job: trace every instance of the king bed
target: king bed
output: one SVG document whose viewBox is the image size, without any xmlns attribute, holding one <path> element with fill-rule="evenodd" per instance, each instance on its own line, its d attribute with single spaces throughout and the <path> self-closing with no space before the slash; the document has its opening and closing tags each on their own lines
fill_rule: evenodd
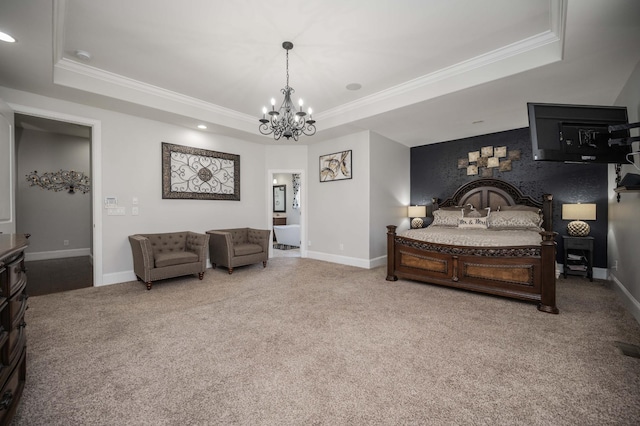
<svg viewBox="0 0 640 426">
<path fill-rule="evenodd" d="M 394 281 L 402 278 L 538 303 L 538 310 L 556 315 L 559 311 L 555 302 L 556 254 L 555 234 L 552 229 L 552 195 L 544 194 L 540 202 L 524 194 L 517 188 L 504 180 L 484 178 L 473 181 L 462 186 L 449 198 L 440 203 L 434 200 L 434 222 L 426 228 L 409 230 L 396 234 L 397 226 L 387 225 L 387 280 Z"/>
</svg>

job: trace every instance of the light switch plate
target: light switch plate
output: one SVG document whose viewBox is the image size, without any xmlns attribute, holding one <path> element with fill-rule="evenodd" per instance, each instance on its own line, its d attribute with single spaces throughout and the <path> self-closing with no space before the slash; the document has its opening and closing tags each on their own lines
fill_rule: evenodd
<svg viewBox="0 0 640 426">
<path fill-rule="evenodd" d="M 126 214 L 125 207 L 119 207 L 115 208 L 111 208 L 107 209 L 107 215 L 110 216 L 123 216 Z"/>
</svg>

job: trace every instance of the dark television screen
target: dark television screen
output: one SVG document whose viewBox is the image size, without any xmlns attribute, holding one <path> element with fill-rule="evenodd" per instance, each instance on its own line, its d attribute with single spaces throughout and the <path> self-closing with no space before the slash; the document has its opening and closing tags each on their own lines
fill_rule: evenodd
<svg viewBox="0 0 640 426">
<path fill-rule="evenodd" d="M 628 124 L 627 107 L 570 105 L 534 103 L 527 103 L 534 161 L 552 161 L 594 163 L 625 163 L 627 154 L 631 151 L 631 146 L 627 144 L 610 143 L 610 139 L 629 137 L 629 130 L 624 130 L 613 132 L 608 132 L 608 126 L 618 124 Z"/>
</svg>

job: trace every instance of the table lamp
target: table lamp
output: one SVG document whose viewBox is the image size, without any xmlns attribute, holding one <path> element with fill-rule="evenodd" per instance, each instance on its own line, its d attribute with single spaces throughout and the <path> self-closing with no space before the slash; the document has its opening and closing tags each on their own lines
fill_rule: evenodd
<svg viewBox="0 0 640 426">
<path fill-rule="evenodd" d="M 567 231 L 570 236 L 584 237 L 589 235 L 590 227 L 584 220 L 596 220 L 596 204 L 584 204 L 579 203 L 575 204 L 562 204 L 562 220 L 571 220 L 567 227 Z"/>
<path fill-rule="evenodd" d="M 422 228 L 424 223 L 423 219 L 427 214 L 426 210 L 426 206 L 414 206 L 408 206 L 408 217 L 413 218 L 411 221 L 411 228 L 415 229 L 418 228 Z"/>
</svg>

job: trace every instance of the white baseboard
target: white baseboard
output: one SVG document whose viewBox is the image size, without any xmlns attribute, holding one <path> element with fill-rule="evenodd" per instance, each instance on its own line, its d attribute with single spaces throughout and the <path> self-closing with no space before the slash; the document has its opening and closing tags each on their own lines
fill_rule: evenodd
<svg viewBox="0 0 640 426">
<path fill-rule="evenodd" d="M 616 290 L 623 304 L 627 309 L 631 313 L 638 323 L 640 323 L 640 302 L 634 298 L 634 297 L 626 288 L 615 276 L 616 275 L 611 275 L 611 279 L 616 286 Z"/>
<path fill-rule="evenodd" d="M 66 258 L 75 257 L 88 256 L 92 256 L 90 248 L 83 248 L 79 249 L 61 250 L 42 252 L 35 252 L 33 253 L 25 252 L 25 261 L 30 261 L 45 260 Z"/>
<path fill-rule="evenodd" d="M 385 255 L 377 258 L 371 259 L 369 261 L 369 268 L 367 269 L 372 269 L 381 266 L 386 266 L 387 264 L 387 255 Z"/>
<path fill-rule="evenodd" d="M 307 257 L 313 259 L 351 266 L 359 267 L 360 268 L 369 269 L 369 260 L 362 259 L 344 256 L 342 256 L 324 253 L 321 252 L 307 251 Z"/>
<path fill-rule="evenodd" d="M 132 269 L 131 271 L 127 271 L 107 274 L 103 274 L 103 278 L 101 286 L 116 284 L 125 282 L 134 281 L 138 280 L 135 274 Z"/>
</svg>

